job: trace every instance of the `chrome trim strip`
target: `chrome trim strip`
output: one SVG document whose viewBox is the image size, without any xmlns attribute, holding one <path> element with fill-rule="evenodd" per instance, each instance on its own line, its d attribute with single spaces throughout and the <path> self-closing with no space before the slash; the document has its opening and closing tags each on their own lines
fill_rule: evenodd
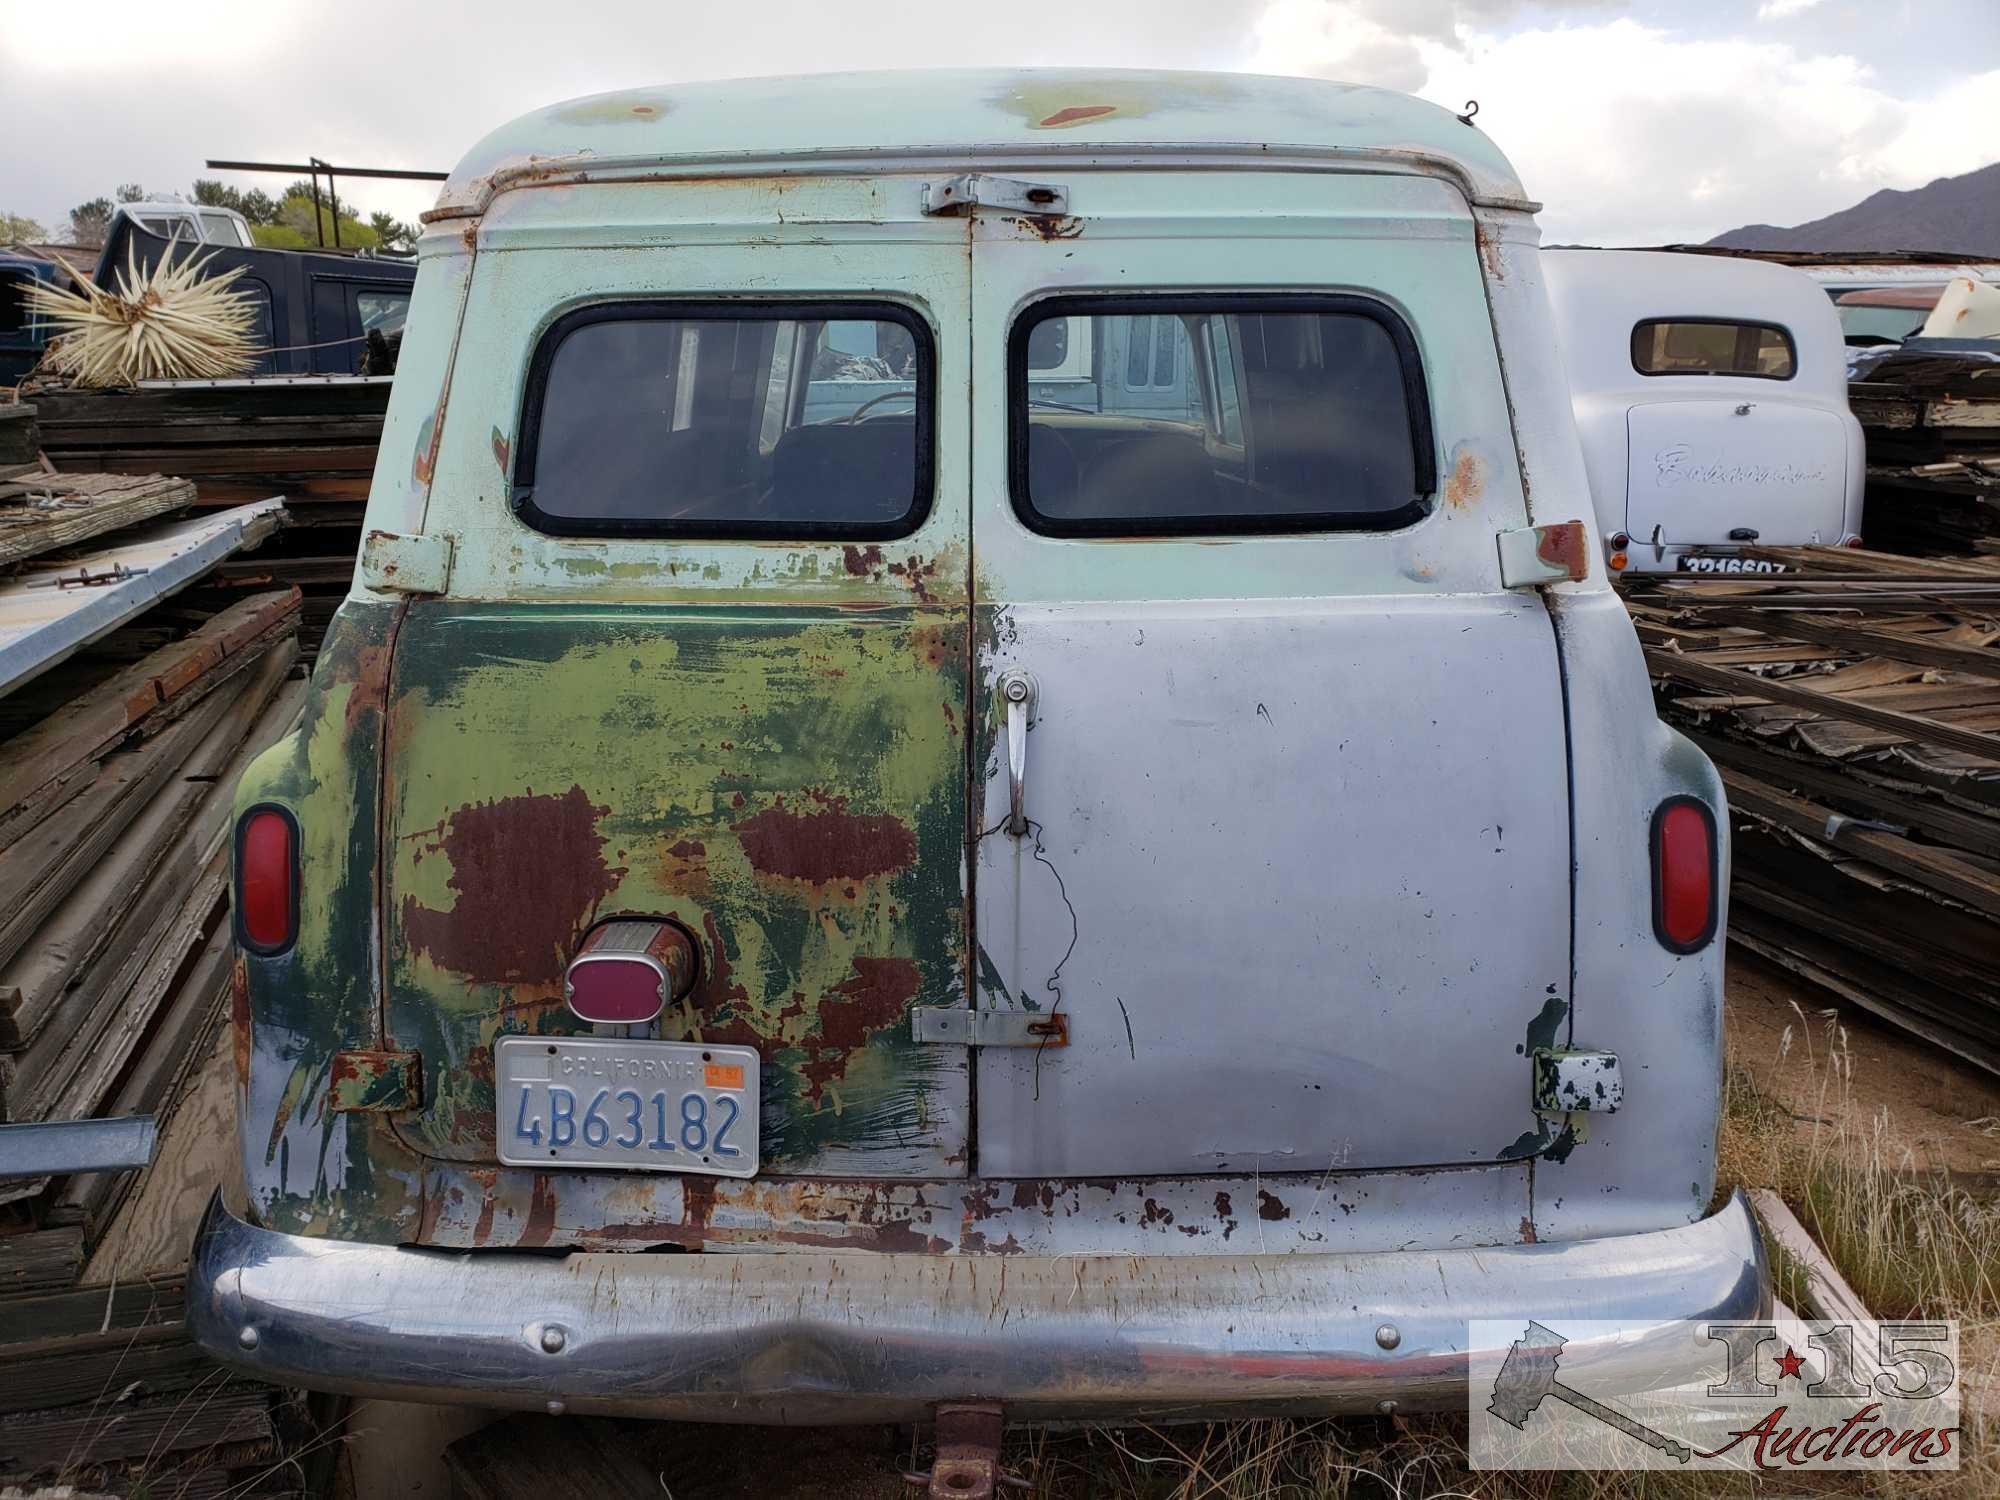
<svg viewBox="0 0 2000 1500">
<path fill-rule="evenodd" d="M 1374 1411 L 1386 1399 L 1405 1411 L 1452 1409 L 1464 1401 L 1469 1319 L 1748 1319 L 1769 1314 L 1770 1284 L 1756 1225 L 1740 1192 L 1718 1214 L 1684 1227 L 1601 1240 L 1472 1250 L 1325 1255 L 968 1257 L 791 1250 L 767 1254 L 622 1255 L 440 1252 L 294 1236 L 249 1226 L 213 1200 L 197 1236 L 187 1289 L 187 1322 L 195 1340 L 217 1358 L 272 1382 L 396 1399 L 711 1421 L 793 1424 L 922 1420 L 940 1400 L 1000 1400 L 1017 1420 Z"/>
</svg>

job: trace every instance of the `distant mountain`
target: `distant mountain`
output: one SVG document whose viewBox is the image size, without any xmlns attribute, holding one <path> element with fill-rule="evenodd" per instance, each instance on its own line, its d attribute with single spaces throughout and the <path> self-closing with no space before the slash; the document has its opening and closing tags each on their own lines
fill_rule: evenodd
<svg viewBox="0 0 2000 1500">
<path fill-rule="evenodd" d="M 1912 191 L 1881 190 L 1843 211 L 1789 228 L 1763 224 L 1748 225 L 1725 232 L 1706 242 L 1712 246 L 1757 250 L 1866 251 L 1942 251 L 1971 256 L 2000 258 L 2000 161 L 1960 176 L 1941 178 Z"/>
</svg>

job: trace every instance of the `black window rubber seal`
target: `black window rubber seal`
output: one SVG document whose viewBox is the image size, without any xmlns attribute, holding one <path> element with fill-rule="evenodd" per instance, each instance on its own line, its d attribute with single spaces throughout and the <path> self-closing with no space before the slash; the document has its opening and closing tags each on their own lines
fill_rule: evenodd
<svg viewBox="0 0 2000 1500">
<path fill-rule="evenodd" d="M 541 333 L 532 356 L 522 400 L 520 435 L 510 490 L 510 509 L 527 525 L 544 534 L 566 537 L 637 537 L 692 540 L 888 541 L 910 536 L 922 526 L 932 507 L 936 483 L 934 429 L 937 369 L 934 338 L 928 322 L 913 309 L 900 303 L 857 300 L 712 299 L 630 298 L 581 306 L 555 320 Z M 902 515 L 888 522 L 764 522 L 751 519 L 700 520 L 636 517 L 580 517 L 550 514 L 535 505 L 533 496 L 541 414 L 551 368 L 563 340 L 580 328 L 610 321 L 829 321 L 858 320 L 896 323 L 911 334 L 917 351 L 918 376 L 915 388 L 915 472 L 911 504 Z"/>
<path fill-rule="evenodd" d="M 1400 530 L 1429 515 L 1438 482 L 1427 384 L 1417 343 L 1407 324 L 1393 309 L 1373 298 L 1347 293 L 1174 292 L 1069 294 L 1040 299 L 1021 309 L 1007 336 L 1009 496 L 1016 516 L 1032 533 L 1055 538 L 1162 538 L 1183 536 L 1272 535 L 1312 532 L 1374 532 Z M 1385 510 L 1313 512 L 1293 514 L 1223 514 L 1167 517 L 1053 518 L 1035 509 L 1028 488 L 1028 446 L 1029 428 L 1027 342 L 1035 325 L 1057 316 L 1115 315 L 1119 313 L 1290 313 L 1360 315 L 1386 330 L 1398 357 L 1412 445 L 1416 492 L 1406 504 Z"/>
</svg>

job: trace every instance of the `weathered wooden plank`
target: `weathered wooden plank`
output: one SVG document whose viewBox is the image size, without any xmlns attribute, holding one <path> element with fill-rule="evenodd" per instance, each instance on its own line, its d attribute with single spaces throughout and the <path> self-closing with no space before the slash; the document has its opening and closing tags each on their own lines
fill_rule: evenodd
<svg viewBox="0 0 2000 1500">
<path fill-rule="evenodd" d="M 148 1494 L 175 1495 L 181 1492 L 166 1472 L 174 1455 L 248 1444 L 275 1452 L 277 1435 L 271 1416 L 271 1389 L 251 1382 L 216 1382 L 212 1389 L 122 1399 L 117 1389 L 105 1391 L 101 1399 L 69 1407 L 10 1413 L 0 1418 L 0 1476 L 15 1479 L 51 1477 L 60 1470 L 148 1459 Z"/>
<path fill-rule="evenodd" d="M 1726 766 L 1719 771 L 1733 811 L 1749 813 L 1849 853 L 1991 915 L 2000 916 L 2000 879 L 1965 861 L 1886 831 L 1860 827 L 1850 822 L 1829 838 L 1826 831 L 1831 809 L 1769 787 Z"/>
<path fill-rule="evenodd" d="M 185 1266 L 198 1222 L 212 1191 L 220 1184 L 228 1196 L 242 1177 L 236 1132 L 236 1079 L 229 1029 L 222 1025 L 197 1058 L 183 1095 L 168 1116 L 155 1157 L 106 1225 L 90 1256 L 85 1280 L 121 1284 L 172 1275 Z"/>
<path fill-rule="evenodd" d="M 0 967 L 17 954 L 68 891 L 92 869 L 121 832 L 180 768 L 190 753 L 231 705 L 227 695 L 213 693 L 183 718 L 134 749 L 110 756 L 77 797 L 67 803 L 60 817 L 48 818 L 0 854 Z M 0 1046 L 7 1042 L 0 1030 Z"/>
<path fill-rule="evenodd" d="M 83 1265 L 82 1234 L 78 1226 L 64 1226 L 53 1229 L 33 1230 L 0 1235 L 0 1294 L 36 1292 L 65 1289 L 75 1285 Z M 0 1370 L 9 1362 L 0 1359 Z"/>
<path fill-rule="evenodd" d="M 1896 732 L 1916 741 L 1945 746 L 2000 763 L 2000 735 L 1961 729 L 1931 718 L 1873 707 L 1855 700 L 1758 677 L 1748 672 L 1703 664 L 1697 657 L 1644 647 L 1646 659 L 1655 674 L 1740 696 L 1806 708 L 1829 718 L 1842 719 Z"/>
<path fill-rule="evenodd" d="M 163 475 L 85 474 L 44 476 L 42 482 L 24 487 L 29 493 L 46 498 L 0 504 L 0 567 L 112 532 L 194 504 L 197 494 L 192 481 Z"/>
<path fill-rule="evenodd" d="M 1865 808 L 1868 816 L 1906 826 L 1942 842 L 1970 852 L 2000 858 L 2000 819 L 1966 811 L 1945 803 L 1888 789 L 1857 773 L 1792 756 L 1784 756 L 1688 725 L 1681 728 L 1714 760 L 1761 779 L 1768 785 L 1797 789 Z"/>
<path fill-rule="evenodd" d="M 51 789 L 73 783 L 78 772 L 130 735 L 154 732 L 256 660 L 267 645 L 295 629 L 303 599 L 295 588 L 245 598 L 218 613 L 185 638 L 158 649 L 62 707 L 0 748 L 0 849 L 19 837 L 22 826 L 14 810 L 27 808 L 38 819 L 66 799 L 50 796 Z"/>
<path fill-rule="evenodd" d="M 55 1097 L 75 1066 L 59 1057 L 118 976 L 128 984 L 150 950 L 132 936 L 145 931 L 192 889 L 224 835 L 236 772 L 247 762 L 244 741 L 290 668 L 289 651 L 269 652 L 225 715 L 193 751 L 187 764 L 207 779 L 171 781 L 121 835 L 98 867 L 73 889 L 39 931 L 38 941 L 0 970 L 0 1032 L 24 1047 L 8 1097 L 15 1118 L 33 1119 Z M 59 1009 L 70 1021 L 45 1040 L 41 1035 Z M 8 991 L 19 992 L 10 1006 Z"/>
<path fill-rule="evenodd" d="M 183 1319 L 184 1283 L 177 1277 L 165 1277 L 150 1281 L 136 1277 L 116 1284 L 86 1284 L 67 1291 L 34 1295 L 10 1295 L 0 1298 L 0 1366 L 4 1366 L 12 1352 L 9 1346 L 46 1341 L 65 1341 L 180 1323 Z"/>
<path fill-rule="evenodd" d="M 1939 643 L 1913 633 L 1864 628 L 1813 614 L 1732 608 L 1705 608 L 1705 618 L 1757 630 L 1775 638 L 1794 638 L 1860 654 L 1872 654 L 1957 672 L 2000 682 L 2000 653 L 1988 648 Z"/>
</svg>

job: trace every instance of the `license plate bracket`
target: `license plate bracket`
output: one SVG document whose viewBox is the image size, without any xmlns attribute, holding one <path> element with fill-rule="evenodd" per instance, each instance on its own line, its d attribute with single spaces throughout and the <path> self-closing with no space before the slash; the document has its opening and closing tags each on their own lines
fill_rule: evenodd
<svg viewBox="0 0 2000 1500">
<path fill-rule="evenodd" d="M 759 1170 L 759 1057 L 751 1047 L 608 1037 L 514 1037 L 501 1038 L 494 1046 L 497 1150 L 502 1164 L 751 1177 Z"/>
</svg>

